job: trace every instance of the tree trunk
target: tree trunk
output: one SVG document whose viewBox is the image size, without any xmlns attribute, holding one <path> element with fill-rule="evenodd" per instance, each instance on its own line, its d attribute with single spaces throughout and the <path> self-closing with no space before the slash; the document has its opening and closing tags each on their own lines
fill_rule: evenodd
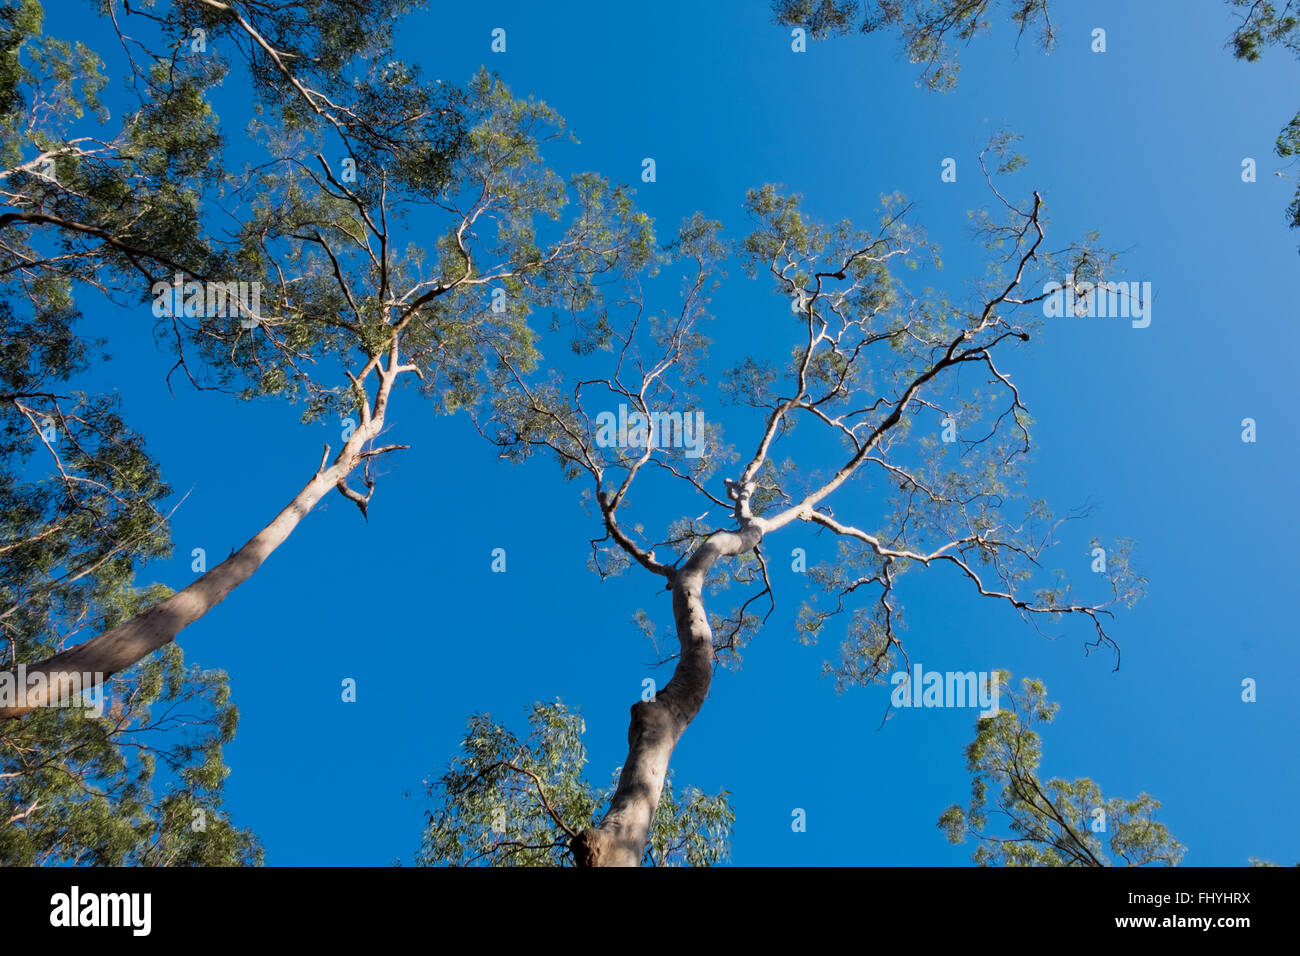
<svg viewBox="0 0 1300 956">
<path fill-rule="evenodd" d="M 264 561 L 290 535 L 304 516 L 361 461 L 357 454 L 361 443 L 350 441 L 328 469 L 318 471 L 308 483 L 276 517 L 227 560 L 209 570 L 191 584 L 165 600 L 104 633 L 37 664 L 25 666 L 26 683 L 21 683 L 17 672 L 0 673 L 0 680 L 8 680 L 21 704 L 0 708 L 0 720 L 19 718 L 37 708 L 57 704 L 60 687 L 84 690 L 131 666 L 174 639 L 180 631 L 205 615 L 235 588 L 251 577 Z M 58 675 L 94 675 L 91 683 L 81 683 Z M 34 688 L 29 685 L 36 673 L 46 678 Z"/>
<path fill-rule="evenodd" d="M 662 792 L 670 758 L 682 734 L 701 709 L 710 687 L 714 660 L 712 634 L 702 596 L 703 583 L 717 558 L 745 553 L 757 546 L 763 535 L 758 521 L 746 521 L 738 532 L 716 532 L 706 540 L 672 579 L 673 609 L 681 653 L 672 677 L 652 701 L 639 701 L 632 706 L 628 736 L 629 752 L 608 811 L 599 824 L 578 834 L 571 845 L 578 866 L 638 866 L 648 843 L 653 817 Z"/>
</svg>

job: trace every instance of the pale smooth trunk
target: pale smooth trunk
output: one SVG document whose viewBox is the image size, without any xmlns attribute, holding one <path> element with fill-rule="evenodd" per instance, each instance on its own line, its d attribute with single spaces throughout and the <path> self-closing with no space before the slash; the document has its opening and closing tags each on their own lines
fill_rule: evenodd
<svg viewBox="0 0 1300 956">
<path fill-rule="evenodd" d="M 19 718 L 37 708 L 59 703 L 51 699 L 51 692 L 60 687 L 59 674 L 93 675 L 95 684 L 125 669 L 176 638 L 180 631 L 205 615 L 239 585 L 252 576 L 270 554 L 286 540 L 304 516 L 332 489 L 345 470 L 337 465 L 316 474 L 291 502 L 267 525 L 234 554 L 167 599 L 106 632 L 39 663 L 25 666 L 26 686 L 18 686 L 18 674 L 10 671 L 6 679 L 17 688 L 22 704 L 0 708 L 0 719 Z M 46 675 L 42 686 L 31 687 L 34 674 Z"/>
<path fill-rule="evenodd" d="M 579 866 L 639 866 L 649 839 L 654 815 L 663 789 L 671 755 L 683 732 L 701 709 L 710 688 L 714 660 L 712 634 L 702 596 L 703 583 L 717 558 L 744 553 L 758 545 L 762 532 L 756 524 L 748 524 L 738 532 L 717 532 L 709 537 L 673 577 L 673 610 L 681 654 L 671 679 L 652 701 L 639 701 L 632 706 L 628 736 L 629 752 L 607 813 L 597 826 L 583 831 L 571 842 L 575 860 Z"/>
</svg>

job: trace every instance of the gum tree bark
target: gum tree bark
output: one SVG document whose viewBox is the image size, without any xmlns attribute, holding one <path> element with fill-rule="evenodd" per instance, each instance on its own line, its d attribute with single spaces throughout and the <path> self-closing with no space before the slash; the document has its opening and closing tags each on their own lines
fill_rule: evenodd
<svg viewBox="0 0 1300 956">
<path fill-rule="evenodd" d="M 701 592 L 709 571 L 719 558 L 739 555 L 756 548 L 763 536 L 759 519 L 744 519 L 740 530 L 714 532 L 670 579 L 680 656 L 672 677 L 652 701 L 639 701 L 632 706 L 628 737 L 629 752 L 608 812 L 597 827 L 581 831 L 571 846 L 579 866 L 639 866 L 649 836 L 653 818 L 665 781 L 669 761 L 678 740 L 702 707 L 710 687 L 714 663 L 713 636 Z"/>
<path fill-rule="evenodd" d="M 373 358 L 362 374 L 361 381 L 374 369 L 380 380 L 372 412 L 368 402 L 362 410 L 362 422 L 329 466 L 324 465 L 330 451 L 327 445 L 319 468 L 307 484 L 276 517 L 231 556 L 171 597 L 92 639 L 24 669 L 25 682 L 13 671 L 0 674 L 16 691 L 21 703 L 0 708 L 0 719 L 17 719 L 40 707 L 57 704 L 62 693 L 84 690 L 123 670 L 175 639 L 181 630 L 203 617 L 253 574 L 324 496 L 336 488 L 364 511 L 369 499 L 347 486 L 347 476 L 367 459 L 405 446 L 365 447 L 381 431 L 391 387 L 398 376 L 412 367 L 398 365 L 395 345 L 390 352 L 388 370 Z M 70 675 L 92 675 L 88 684 Z"/>
</svg>

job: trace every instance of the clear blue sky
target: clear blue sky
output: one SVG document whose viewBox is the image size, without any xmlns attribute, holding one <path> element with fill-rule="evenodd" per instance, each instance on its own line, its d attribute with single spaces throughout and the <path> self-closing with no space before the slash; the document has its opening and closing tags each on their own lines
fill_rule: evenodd
<svg viewBox="0 0 1300 956">
<path fill-rule="evenodd" d="M 1001 27 L 965 51 L 958 91 L 943 96 L 918 89 L 891 36 L 850 37 L 794 52 L 759 1 L 439 4 L 407 25 L 399 46 L 433 76 L 462 83 L 484 62 L 521 94 L 534 93 L 566 117 L 582 143 L 550 154 L 562 171 L 593 169 L 635 183 L 643 156 L 657 159 L 658 182 L 638 185 L 638 200 L 666 229 L 697 208 L 742 234 L 744 190 L 772 181 L 802 193 L 815 216 L 869 222 L 879 194 L 899 189 L 917 203 L 914 217 L 941 246 L 954 292 L 977 259 L 965 212 L 985 200 L 974 157 L 992 129 L 1005 124 L 1024 133 L 1022 185 L 1046 197 L 1059 241 L 1094 227 L 1156 291 L 1150 329 L 1104 320 L 1058 321 L 1012 368 L 1037 423 L 1032 488 L 1062 512 L 1091 498 L 1100 504 L 1051 562 L 1089 588 L 1087 539 L 1133 537 L 1150 596 L 1113 626 L 1124 656 L 1084 655 L 1081 628 L 1050 642 L 943 571 L 906 577 L 911 660 L 943 670 L 1002 668 L 1043 679 L 1062 712 L 1045 737 L 1045 775 L 1092 776 L 1110 797 L 1150 792 L 1165 804 L 1160 817 L 1188 847 L 1187 865 L 1243 865 L 1250 856 L 1299 861 L 1297 739 L 1300 663 L 1293 612 L 1296 454 L 1297 242 L 1282 218 L 1295 179 L 1275 177 L 1274 137 L 1300 104 L 1297 64 L 1276 51 L 1254 66 L 1235 62 L 1223 46 L 1232 22 L 1220 0 L 1054 3 L 1060 46 L 1049 58 Z M 405 394 L 390 415 L 393 439 L 415 447 L 386 462 L 367 523 L 337 496 L 311 515 L 253 579 L 180 637 L 189 659 L 228 670 L 243 720 L 229 756 L 228 809 L 263 838 L 269 864 L 381 864 L 410 859 L 421 839 L 423 786 L 453 755 L 467 715 L 484 709 L 522 729 L 529 702 L 559 698 L 584 710 L 593 777 L 604 783 L 625 755 L 628 706 L 638 698 L 652 653 L 628 620 L 642 606 L 670 633 L 667 594 L 644 572 L 603 584 L 586 570 L 589 538 L 599 533 L 549 459 L 511 469 L 460 418 L 442 419 Z M 731 791 L 737 815 L 733 857 L 736 864 L 968 864 L 971 847 L 948 846 L 934 820 L 969 792 L 962 751 L 974 731 L 972 710 L 905 711 L 878 731 L 888 688 L 836 693 L 820 666 L 838 645 L 799 646 L 791 625 L 804 582 L 782 557 L 799 545 L 820 561 L 834 544 L 796 528 L 771 541 L 779 606 L 737 673 L 723 671 L 673 759 L 676 783 Z M 307 481 L 336 426 L 298 424 L 298 410 L 163 385 L 170 359 L 152 344 L 147 306 L 137 314 L 87 309 L 89 327 L 109 337 L 113 360 L 87 376 L 86 386 L 117 388 L 177 494 L 191 492 L 173 521 L 176 555 L 140 576 L 179 588 L 191 581 L 191 547 L 219 560 L 267 521 Z M 788 305 L 736 271 L 715 304 L 716 368 L 788 331 Z M 728 416 L 728 438 L 750 448 L 755 424 Z M 243 130 L 238 88 L 222 111 L 231 137 Z M 364 594 L 361 571 L 379 567 L 387 587 Z M 958 183 L 940 183 L 942 158 L 958 159 Z M 342 678 L 358 679 L 358 703 L 340 702 Z M 507 29 L 508 52 L 489 53 L 492 28 Z M 1241 159 L 1258 160 L 1258 183 L 1240 182 Z M 1258 680 L 1258 703 L 1240 702 L 1242 678 Z M 490 573 L 491 550 L 507 549 L 508 573 Z M 1107 29 L 1108 52 L 1090 53 L 1090 31 Z M 1258 443 L 1243 444 L 1239 422 L 1258 420 Z M 790 831 L 794 807 L 807 809 L 807 833 Z"/>
</svg>

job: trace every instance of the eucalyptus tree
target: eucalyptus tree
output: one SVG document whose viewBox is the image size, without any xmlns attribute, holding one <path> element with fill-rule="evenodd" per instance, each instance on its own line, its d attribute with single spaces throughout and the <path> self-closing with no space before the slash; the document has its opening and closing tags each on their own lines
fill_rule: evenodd
<svg viewBox="0 0 1300 956">
<path fill-rule="evenodd" d="M 525 319 L 532 308 L 595 309 L 601 276 L 635 266 L 644 255 L 649 220 L 633 210 L 627 193 L 595 175 L 577 175 L 567 184 L 541 163 L 540 145 L 560 135 L 561 122 L 542 102 L 516 100 L 503 85 L 482 72 L 465 93 L 466 137 L 440 190 L 356 158 L 356 186 L 301 132 L 263 125 L 257 129 L 275 159 L 246 170 L 226 205 L 237 212 L 228 256 L 239 276 L 255 276 L 262 290 L 259 315 L 207 318 L 187 281 L 168 318 L 180 364 L 196 381 L 243 382 L 246 394 L 302 401 L 306 419 L 345 411 L 360 421 L 336 453 L 327 446 L 303 487 L 243 546 L 181 591 L 115 627 L 29 668 L 28 672 L 117 673 L 168 642 L 249 578 L 323 496 L 337 491 L 365 512 L 374 489 L 371 461 L 404 445 L 377 443 L 398 381 L 416 378 L 420 395 L 449 410 L 473 403 L 486 357 L 501 355 L 530 368 L 538 357 Z M 46 702 L 42 694 L 31 690 L 26 701 L 1 712 L 15 718 Z M 561 216 L 570 204 L 574 211 L 548 237 L 540 234 L 536 219 Z M 400 89 L 412 77 L 390 65 L 389 81 Z M 363 491 L 348 482 L 356 471 Z"/>
<path fill-rule="evenodd" d="M 1010 686 L 1010 675 L 1001 674 L 1001 706 L 997 715 L 978 719 L 975 738 L 966 749 L 967 765 L 973 776 L 969 806 L 951 805 L 938 821 L 952 843 L 975 840 L 974 862 L 983 866 L 1111 866 L 1177 865 L 1186 850 L 1155 817 L 1162 804 L 1144 792 L 1132 800 L 1105 797 L 1097 783 L 1087 778 L 1042 780 L 1037 773 L 1042 756 L 1041 737 L 1034 727 L 1052 722 L 1060 705 L 1049 701 L 1042 682 L 1025 678 L 1018 693 Z"/>
<path fill-rule="evenodd" d="M 555 454 L 566 478 L 580 480 L 602 533 L 591 541 L 593 567 L 603 576 L 631 568 L 659 579 L 669 593 L 678 646 L 672 678 L 653 697 L 632 704 L 626 760 L 604 816 L 570 841 L 582 865 L 636 865 L 643 857 L 674 748 L 707 699 L 715 664 L 733 662 L 762 623 L 752 605 L 772 598 L 766 549 L 780 531 L 799 522 L 838 540 L 836 559 L 808 570 L 813 589 L 798 615 L 801 635 L 814 641 L 843 613 L 845 637 L 833 672 L 840 687 L 880 682 L 905 655 L 899 633 L 900 585 L 907 572 L 930 569 L 1034 622 L 1081 619 L 1092 645 L 1116 648 L 1105 627 L 1112 606 L 1135 601 L 1143 587 L 1123 547 L 1108 564 L 1106 593 L 1086 600 L 1035 572 L 1062 522 L 1026 492 L 1019 465 L 1030 449 L 1030 415 L 1004 362 L 1044 321 L 1045 282 L 1073 274 L 1077 281 L 1102 281 L 1114 260 L 1090 240 L 1048 246 L 1044 203 L 1038 192 L 1013 203 L 995 184 L 986 160 L 997 158 L 997 176 L 1009 174 L 1022 162 L 1002 134 L 980 156 L 992 191 L 990 206 L 975 217 L 989 268 L 952 292 L 908 291 L 899 273 L 929 274 L 938 261 L 925 238 L 907 222 L 909 207 L 888 196 L 878 228 L 862 229 L 847 221 L 823 225 L 804 215 L 798 199 L 767 185 L 746 195 L 752 230 L 735 244 L 724 239 L 720 224 L 695 214 L 666 242 L 653 266 L 684 274 L 682 295 L 671 307 L 658 308 L 639 283 L 609 320 L 600 366 L 530 375 L 504 355 L 494 373 L 494 411 L 479 426 L 515 461 L 542 450 Z M 713 401 L 734 405 L 750 429 L 743 453 L 731 448 L 711 414 L 703 444 L 681 440 L 708 368 L 708 341 L 701 330 L 723 265 L 733 258 L 774 292 L 773 317 L 786 316 L 791 332 L 775 356 L 754 355 L 724 373 Z M 744 585 L 749 595 L 725 614 L 710 609 L 708 594 L 724 584 Z M 678 488 L 662 510 L 632 492 L 644 486 Z M 620 405 L 633 426 L 615 434 L 611 410 Z M 789 439 L 796 422 L 802 426 L 797 447 Z"/>
<path fill-rule="evenodd" d="M 390 449 L 375 444 L 397 379 L 422 376 L 424 395 L 451 408 L 471 395 L 477 348 L 501 347 L 524 363 L 532 361 L 523 297 L 499 310 L 484 308 L 489 285 L 587 304 L 600 298 L 590 279 L 635 254 L 637 223 L 609 224 L 631 207 L 597 176 L 564 183 L 541 167 L 540 143 L 561 136 L 562 125 L 544 104 L 520 101 L 483 74 L 469 91 L 426 78 L 391 53 L 392 32 L 405 0 L 318 0 L 273 4 L 178 0 L 169 4 L 87 4 L 110 23 L 117 43 L 98 48 L 46 34 L 39 2 L 0 5 L 0 279 L 4 284 L 0 401 L 6 457 L 0 487 L 5 512 L 0 616 L 6 647 L 0 704 L 3 728 L 3 859 L 12 862 L 256 862 L 261 848 L 219 816 L 222 748 L 237 720 L 223 673 L 187 667 L 171 639 L 248 577 L 320 497 L 335 490 L 365 507 L 371 491 L 369 461 Z M 178 371 L 195 386 L 304 400 L 310 417 L 341 408 L 363 420 L 332 461 L 328 449 L 303 490 L 246 547 L 181 591 L 133 585 L 140 566 L 169 552 L 167 485 L 112 395 L 87 395 L 69 387 L 95 358 L 98 344 L 79 309 L 108 302 L 141 312 L 165 299 L 156 327 Z M 236 72 L 255 93 L 250 135 L 223 129 L 212 107 L 215 86 Z M 210 290 L 235 280 L 269 290 L 228 315 L 212 314 Z M 569 229 L 545 238 L 532 224 L 569 206 L 569 191 L 579 196 Z M 148 787 L 159 762 L 173 772 L 165 793 L 156 799 Z M 106 715 L 71 706 L 83 691 L 108 701 Z M 127 74 L 127 91 L 115 100 L 104 91 L 114 67 Z M 346 482 L 358 467 L 366 472 L 364 495 Z M 422 231 L 404 221 L 414 211 Z"/>
</svg>

